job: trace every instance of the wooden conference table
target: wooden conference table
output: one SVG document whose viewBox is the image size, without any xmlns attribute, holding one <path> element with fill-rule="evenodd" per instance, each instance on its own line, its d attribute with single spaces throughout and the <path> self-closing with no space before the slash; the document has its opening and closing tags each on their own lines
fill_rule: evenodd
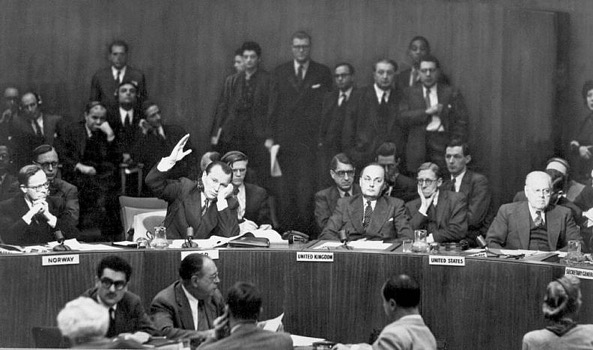
<svg viewBox="0 0 593 350">
<path fill-rule="evenodd" d="M 429 265 L 429 255 L 382 252 L 333 251 L 333 262 L 297 262 L 297 252 L 308 251 L 308 245 L 293 245 L 275 249 L 219 249 L 216 263 L 219 269 L 223 294 L 235 282 L 240 280 L 254 282 L 262 289 L 264 300 L 263 320 L 284 313 L 284 325 L 287 332 L 342 342 L 368 342 L 371 333 L 382 328 L 388 322 L 383 312 L 380 286 L 391 274 L 408 273 L 420 283 L 422 290 L 421 313 L 437 340 L 448 349 L 520 349 L 523 333 L 546 326 L 540 310 L 547 282 L 564 275 L 565 267 L 560 264 L 466 257 L 465 267 Z M 66 302 L 75 298 L 95 283 L 95 269 L 100 259 L 114 252 L 99 251 L 95 252 L 67 252 L 78 256 L 79 264 L 42 266 L 43 256 L 55 258 L 65 253 L 12 255 L 0 255 L 0 347 L 34 347 L 30 329 L 35 326 L 56 326 L 56 315 Z M 141 296 L 147 308 L 153 296 L 176 279 L 181 255 L 188 250 L 128 250 L 116 252 L 131 263 L 133 271 L 129 290 Z M 593 323 L 593 281 L 582 279 L 583 301 L 580 323 Z"/>
</svg>

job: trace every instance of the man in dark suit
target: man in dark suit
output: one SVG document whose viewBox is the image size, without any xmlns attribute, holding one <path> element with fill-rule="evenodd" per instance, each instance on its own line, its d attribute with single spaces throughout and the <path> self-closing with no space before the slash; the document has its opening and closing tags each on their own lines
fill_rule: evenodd
<svg viewBox="0 0 593 350">
<path fill-rule="evenodd" d="M 426 161 L 430 161 L 445 169 L 444 157 L 446 144 L 452 140 L 458 139 L 466 142 L 468 126 L 468 113 L 461 93 L 455 88 L 444 84 L 439 81 L 440 69 L 439 61 L 434 56 L 426 55 L 421 58 L 419 68 L 421 84 L 405 89 L 404 96 L 400 105 L 400 117 L 406 132 L 407 143 L 405 160 L 408 171 L 413 172 L 418 166 Z"/>
<path fill-rule="evenodd" d="M 347 153 L 358 167 L 371 162 L 374 158 L 375 149 L 384 142 L 394 142 L 399 149 L 403 149 L 402 131 L 398 119 L 398 108 L 400 97 L 398 91 L 394 89 L 394 77 L 398 67 L 395 61 L 388 59 L 380 59 L 375 63 L 373 72 L 374 84 L 360 89 L 356 97 L 349 105 L 344 133 L 349 139 L 345 148 Z"/>
<path fill-rule="evenodd" d="M 345 153 L 339 153 L 334 156 L 330 163 L 330 175 L 335 184 L 325 189 L 320 191 L 315 194 L 315 218 L 319 231 L 323 230 L 334 211 L 340 198 L 349 197 L 356 195 L 360 193 L 360 186 L 354 183 L 355 169 L 351 161 Z"/>
<path fill-rule="evenodd" d="M 16 176 L 10 173 L 10 152 L 8 146 L 0 144 L 0 202 L 5 200 L 11 198 L 19 193 L 18 187 L 18 182 Z"/>
<path fill-rule="evenodd" d="M 65 128 L 65 124 L 61 116 L 46 114 L 41 111 L 42 101 L 38 94 L 31 92 L 26 92 L 21 99 L 21 112 L 13 121 L 13 132 L 14 158 L 17 168 L 19 168 L 30 163 L 30 156 L 33 149 L 40 145 L 45 144 L 54 145 L 56 140 L 63 137 Z"/>
<path fill-rule="evenodd" d="M 144 73 L 127 65 L 128 51 L 128 44 L 124 41 L 120 40 L 116 40 L 109 45 L 108 59 L 110 62 L 111 66 L 98 70 L 94 75 L 91 82 L 91 86 L 90 101 L 100 101 L 109 109 L 117 106 L 117 101 L 115 92 L 120 84 L 125 81 L 133 82 L 138 87 L 137 91 L 138 97 L 140 103 L 148 97 Z"/>
<path fill-rule="evenodd" d="M 397 198 L 381 196 L 385 186 L 385 175 L 384 168 L 375 162 L 363 168 L 360 179 L 361 194 L 340 199 L 334 212 L 330 218 L 319 239 L 337 240 L 339 236 L 339 231 L 344 230 L 349 240 L 355 240 L 363 238 L 371 240 L 386 240 L 405 237 L 412 238 L 414 234 L 410 228 L 404 206 L 404 202 Z"/>
<path fill-rule="evenodd" d="M 188 133 L 176 145 L 169 156 L 162 159 L 149 173 L 146 178 L 146 183 L 158 197 L 168 202 L 168 207 L 164 225 L 167 229 L 167 238 L 180 239 L 186 238 L 187 228 L 193 227 L 195 238 L 205 239 L 213 235 L 219 235 L 228 237 L 238 235 L 239 230 L 237 209 L 229 207 L 228 199 L 235 188 L 231 184 L 232 170 L 227 164 L 217 161 L 210 163 L 202 174 L 201 183 L 184 177 L 177 179 L 167 179 L 169 170 L 173 168 L 175 164 L 189 154 L 192 150 L 182 151 L 189 138 Z"/>
<path fill-rule="evenodd" d="M 379 146 L 376 152 L 376 162 L 384 167 L 386 176 L 386 186 L 385 195 L 395 197 L 401 199 L 405 202 L 418 198 L 417 185 L 415 180 L 400 173 L 399 169 L 400 159 L 397 152 L 397 146 L 392 142 L 385 142 Z"/>
<path fill-rule="evenodd" d="M 299 31 L 291 37 L 293 60 L 277 67 L 274 72 L 277 83 L 278 98 L 271 124 L 272 136 L 266 140 L 266 146 L 270 148 L 273 144 L 277 144 L 281 147 L 277 158 L 282 172 L 281 185 L 279 189 L 280 214 L 281 226 L 286 229 L 294 229 L 306 232 L 314 231 L 312 214 L 313 210 L 313 195 L 315 190 L 317 174 L 310 169 L 316 165 L 316 150 L 322 102 L 325 94 L 331 87 L 331 72 L 329 68 L 310 59 L 311 43 L 311 38 L 307 33 Z"/>
<path fill-rule="evenodd" d="M 108 111 L 107 120 L 112 127 L 115 134 L 118 151 L 121 155 L 121 161 L 130 164 L 134 162 L 131 156 L 132 149 L 142 133 L 139 123 L 143 116 L 138 103 L 138 87 L 134 82 L 124 81 L 117 88 L 117 106 Z"/>
<path fill-rule="evenodd" d="M 255 42 L 246 42 L 241 46 L 244 67 L 244 71 L 227 78 L 217 107 L 211 134 L 211 142 L 221 154 L 234 150 L 239 150 L 250 156 L 249 166 L 255 171 L 259 184 L 269 184 L 270 168 L 269 154 L 264 144 L 266 139 L 270 138 L 272 132 L 270 122 L 277 95 L 276 85 L 272 75 L 259 67 L 261 59 L 261 47 Z"/>
<path fill-rule="evenodd" d="M 450 177 L 444 182 L 440 189 L 463 193 L 466 197 L 468 207 L 467 212 L 468 231 L 467 238 L 471 246 L 477 246 L 476 237 L 479 235 L 485 236 L 494 216 L 494 212 L 491 201 L 491 192 L 489 188 L 488 179 L 483 175 L 472 171 L 467 168 L 467 164 L 472 160 L 469 144 L 457 141 L 453 141 L 447 145 L 446 149 L 445 158 Z"/>
<path fill-rule="evenodd" d="M 426 229 L 430 235 L 428 240 L 440 243 L 453 242 L 457 242 L 466 238 L 467 232 L 467 203 L 465 195 L 461 193 L 452 192 L 447 190 L 439 189 L 442 184 L 442 177 L 438 165 L 428 162 L 421 165 L 418 169 L 417 177 L 419 198 L 407 203 L 406 208 L 407 212 L 410 217 L 410 225 L 414 230 L 419 229 Z"/>
<path fill-rule="evenodd" d="M 257 323 L 262 307 L 262 299 L 261 294 L 254 284 L 243 282 L 237 282 L 227 291 L 227 310 L 223 317 L 217 325 L 217 330 L 212 337 L 208 338 L 198 349 L 205 350 L 223 349 L 228 350 L 254 349 L 261 350 L 293 350 L 293 343 L 289 334 L 272 332 L 258 327 Z M 230 335 L 225 334 L 225 329 L 230 329 Z"/>
<path fill-rule="evenodd" d="M 328 167 L 334 155 L 343 151 L 347 145 L 345 140 L 349 140 L 350 136 L 343 134 L 347 107 L 356 92 L 356 88 L 354 85 L 354 67 L 348 63 L 344 62 L 336 65 L 334 69 L 334 80 L 336 89 L 326 94 L 323 101 L 321 116 L 321 124 L 318 136 L 319 160 L 319 184 L 318 188 L 324 188 L 331 185 L 331 180 L 327 179 L 327 174 L 330 169 Z"/>
<path fill-rule="evenodd" d="M 237 209 L 241 230 L 243 232 L 249 231 L 255 229 L 264 224 L 272 224 L 270 213 L 269 198 L 265 189 L 255 185 L 245 182 L 249 161 L 248 157 L 243 153 L 239 151 L 230 151 L 221 158 L 221 161 L 229 165 L 233 171 L 232 182 L 234 189 L 234 196 L 238 202 L 239 207 Z"/>
<path fill-rule="evenodd" d="M 41 167 L 37 165 L 27 165 L 19 170 L 18 179 L 22 195 L 18 195 L 0 203 L 0 215 L 1 239 L 5 244 L 24 245 L 45 244 L 56 239 L 55 233 L 60 230 L 65 238 L 75 238 L 79 233 L 77 229 L 64 219 L 67 215 L 64 203 L 48 196 L 49 183 L 46 176 Z"/>
<path fill-rule="evenodd" d="M 195 253 L 186 256 L 182 261 L 179 268 L 180 279 L 159 292 L 154 298 L 150 306 L 156 328 L 169 339 L 191 338 L 195 346 L 207 338 L 214 336 L 215 319 L 223 315 L 225 308 L 223 297 L 218 288 L 220 281 L 216 265 L 208 256 Z"/>
<path fill-rule="evenodd" d="M 102 259 L 97 267 L 97 271 L 95 287 L 87 290 L 81 296 L 91 298 L 101 305 L 108 309 L 110 316 L 109 328 L 106 337 L 111 338 L 117 336 L 123 333 L 133 333 L 127 336 L 140 343 L 145 343 L 151 335 L 160 335 L 156 329 L 150 318 L 145 311 L 140 297 L 128 290 L 132 269 L 129 263 L 121 257 L 115 255 L 111 255 Z"/>
<path fill-rule="evenodd" d="M 505 204 L 501 206 L 487 233 L 486 240 L 490 248 L 521 249 L 552 251 L 565 248 L 570 240 L 582 241 L 582 237 L 569 209 L 561 206 L 549 205 L 552 188 L 551 178 L 546 172 L 534 171 L 527 175 L 524 190 L 528 201 Z"/>
</svg>

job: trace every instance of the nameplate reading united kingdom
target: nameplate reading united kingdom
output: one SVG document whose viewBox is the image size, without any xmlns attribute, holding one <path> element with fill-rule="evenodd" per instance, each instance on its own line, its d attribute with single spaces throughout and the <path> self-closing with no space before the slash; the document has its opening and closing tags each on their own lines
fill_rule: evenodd
<svg viewBox="0 0 593 350">
<path fill-rule="evenodd" d="M 331 252 L 322 252 L 324 253 L 316 252 L 297 252 L 297 261 L 306 262 L 333 262 L 334 260 L 334 254 Z"/>
<path fill-rule="evenodd" d="M 573 275 L 581 279 L 593 279 L 593 270 L 583 269 L 570 267 L 566 267 L 565 270 L 565 274 L 568 275 Z"/>
<path fill-rule="evenodd" d="M 216 260 L 219 259 L 219 251 L 215 249 L 211 249 L 213 250 L 204 250 L 190 251 L 182 252 L 181 255 L 181 260 L 182 260 L 187 256 L 191 254 L 200 254 L 205 255 L 212 259 L 212 260 Z"/>
<path fill-rule="evenodd" d="M 79 264 L 79 255 L 77 254 L 72 254 L 70 255 L 48 255 L 42 256 L 42 266 L 61 265 L 70 265 Z"/>
<path fill-rule="evenodd" d="M 450 256 L 434 255 L 430 255 L 429 258 L 429 265 L 455 266 L 465 266 L 465 257 L 461 256 Z"/>
</svg>

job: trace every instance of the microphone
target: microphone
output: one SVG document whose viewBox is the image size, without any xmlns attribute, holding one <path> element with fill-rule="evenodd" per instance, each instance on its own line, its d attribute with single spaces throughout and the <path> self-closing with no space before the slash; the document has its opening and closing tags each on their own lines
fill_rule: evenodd
<svg viewBox="0 0 593 350">
<path fill-rule="evenodd" d="M 64 236 L 61 230 L 60 231 L 59 229 L 54 232 L 54 235 L 59 244 L 54 247 L 53 250 L 54 251 L 68 251 L 72 250 L 71 247 L 68 246 L 64 244 L 65 237 Z"/>
<path fill-rule="evenodd" d="M 500 255 L 489 250 L 488 244 L 484 237 L 482 235 L 478 235 L 476 238 L 476 241 L 480 248 L 484 249 L 487 256 L 495 257 L 499 257 Z"/>
<path fill-rule="evenodd" d="M 197 243 L 192 241 L 192 240 L 194 237 L 194 231 L 193 227 L 189 226 L 186 230 L 186 241 L 182 244 L 182 248 L 198 248 L 199 246 Z"/>
<path fill-rule="evenodd" d="M 338 232 L 340 241 L 346 249 L 351 250 L 353 249 L 347 244 L 349 240 L 348 235 L 348 234 L 345 229 L 343 229 Z"/>
</svg>

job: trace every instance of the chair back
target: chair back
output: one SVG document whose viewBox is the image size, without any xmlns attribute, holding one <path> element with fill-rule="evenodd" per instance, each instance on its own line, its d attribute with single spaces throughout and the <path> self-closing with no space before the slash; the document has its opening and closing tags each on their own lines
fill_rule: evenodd
<svg viewBox="0 0 593 350">
<path fill-rule="evenodd" d="M 121 209 L 121 217 L 124 233 L 124 241 L 126 238 L 126 234 L 133 226 L 134 220 L 134 216 L 138 214 L 154 212 L 165 210 L 167 209 L 167 202 L 163 200 L 153 197 L 138 197 L 120 196 L 119 201 Z"/>
</svg>

